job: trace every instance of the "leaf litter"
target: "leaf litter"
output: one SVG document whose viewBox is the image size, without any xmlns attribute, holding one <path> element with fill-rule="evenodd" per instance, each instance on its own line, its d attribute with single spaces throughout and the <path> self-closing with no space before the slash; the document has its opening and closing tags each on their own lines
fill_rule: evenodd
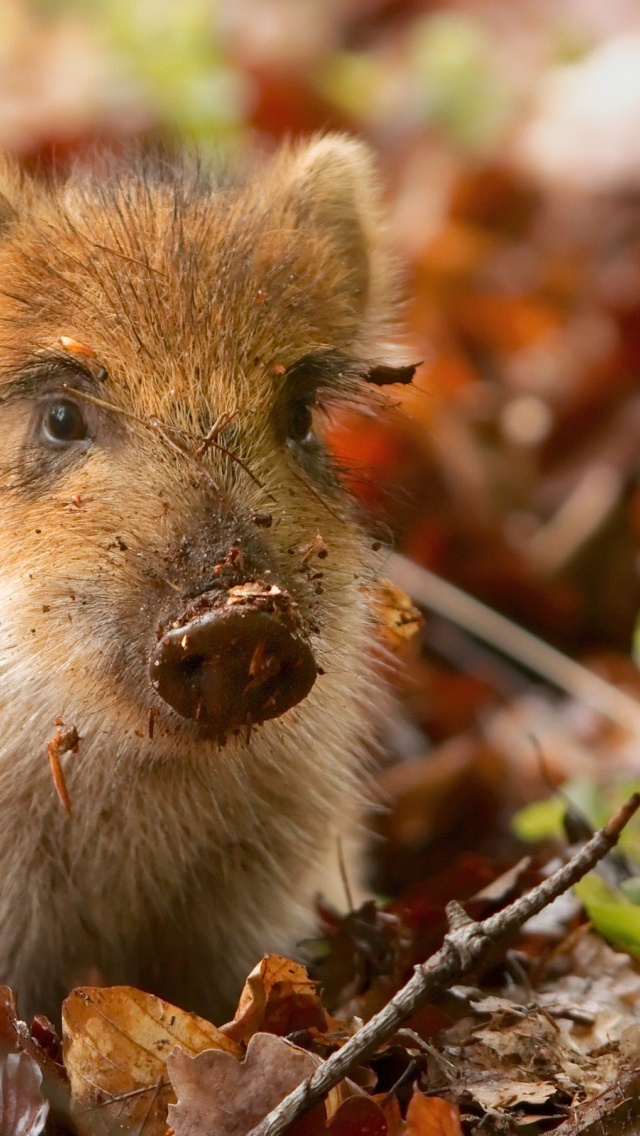
<svg viewBox="0 0 640 1136">
<path fill-rule="evenodd" d="M 611 1110 L 620 1110 L 613 1088 L 629 1075 L 640 1054 L 640 970 L 630 957 L 606 945 L 583 920 L 560 941 L 527 935 L 526 927 L 514 944 L 502 947 L 472 985 L 454 985 L 433 1009 L 436 1023 L 419 1013 L 328 1094 L 327 1098 L 289 1129 L 296 1136 L 316 1136 L 330 1132 L 345 1136 L 450 1136 L 485 1131 L 551 1131 L 590 1102 L 610 1100 Z M 36 1136 L 47 1106 L 39 1086 L 55 1070 L 52 1104 L 58 1132 L 166 1136 L 168 1124 L 176 1136 L 247 1136 L 268 1111 L 353 1036 L 368 1013 L 367 990 L 378 978 L 372 965 L 358 995 L 349 989 L 346 1004 L 325 1009 L 317 986 L 300 963 L 269 955 L 250 974 L 233 1021 L 220 1028 L 132 988 L 86 988 L 75 991 L 64 1004 L 64 1067 L 54 1060 L 17 1016 L 8 994 L 0 1039 L 6 1058 L 26 1057 L 31 1070 L 21 1107 L 30 1120 L 24 1136 Z M 393 971 L 392 986 L 400 987 L 412 965 L 409 931 L 396 920 L 391 925 L 402 944 L 406 968 Z M 364 905 L 364 926 L 374 926 L 370 905 Z M 388 960 L 378 952 L 377 960 L 389 982 Z M 330 967 L 332 950 L 330 938 L 323 966 Z M 56 1035 L 48 1023 L 48 1047 L 52 1049 Z"/>
</svg>

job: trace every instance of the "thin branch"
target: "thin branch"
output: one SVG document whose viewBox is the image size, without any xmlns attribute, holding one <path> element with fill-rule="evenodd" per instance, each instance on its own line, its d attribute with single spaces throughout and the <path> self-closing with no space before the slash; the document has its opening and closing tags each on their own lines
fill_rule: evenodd
<svg viewBox="0 0 640 1136">
<path fill-rule="evenodd" d="M 463 591 L 424 568 L 392 552 L 389 558 L 391 580 L 408 593 L 415 602 L 433 611 L 537 674 L 541 677 L 634 734 L 640 734 L 640 703 L 534 635 Z"/>
<path fill-rule="evenodd" d="M 344 524 L 344 518 L 335 510 L 328 503 L 311 483 L 302 475 L 300 471 L 293 468 L 291 464 L 290 471 L 294 477 L 303 484 L 306 488 L 331 515 L 340 522 Z"/>
<path fill-rule="evenodd" d="M 539 573 L 545 576 L 551 576 L 560 572 L 577 554 L 580 550 L 604 525 L 617 507 L 625 487 L 625 479 L 612 462 L 596 461 L 586 467 L 578 483 L 567 496 L 550 520 L 539 529 L 529 542 L 526 551 Z"/>
<path fill-rule="evenodd" d="M 124 260 L 144 269 L 147 271 L 152 272 L 166 279 L 167 273 L 155 267 L 147 260 L 143 261 L 133 256 L 128 255 L 121 251 L 112 247 L 95 242 L 92 243 L 94 247 L 109 254 Z"/>
<path fill-rule="evenodd" d="M 211 446 L 222 453 L 239 466 L 262 491 L 266 490 L 263 484 L 244 461 L 234 452 L 230 450 L 217 441 L 220 434 L 237 415 L 237 411 L 223 412 L 213 424 L 196 450 L 193 456 L 196 460 L 201 460 Z M 275 502 L 276 498 L 269 491 L 267 495 Z"/>
<path fill-rule="evenodd" d="M 601 1136 L 621 1136 L 625 1133 L 629 1136 L 638 1132 L 640 1121 L 640 1070 L 635 1065 L 623 1071 L 616 1082 L 604 1090 L 595 1097 L 572 1108 L 570 1118 L 553 1130 L 554 1136 L 586 1136 L 597 1133 Z"/>
<path fill-rule="evenodd" d="M 273 501 L 277 500 L 272 493 L 265 490 L 265 486 L 252 471 L 246 463 L 236 454 L 216 441 L 211 441 L 210 445 L 214 447 L 217 451 L 222 453 L 235 463 L 247 474 L 257 487 L 266 492 L 268 497 Z"/>
<path fill-rule="evenodd" d="M 337 841 L 337 850 L 339 870 L 349 913 L 353 913 L 355 909 L 351 888 L 344 856 L 342 836 L 338 836 Z"/>
<path fill-rule="evenodd" d="M 210 472 L 198 458 L 182 445 L 174 441 L 170 435 L 171 427 L 167 428 L 163 422 L 154 416 L 150 416 L 146 425 L 160 437 L 166 446 L 195 465 L 208 484 L 213 490 L 221 504 L 231 513 L 231 507 Z"/>
<path fill-rule="evenodd" d="M 507 939 L 527 921 L 579 880 L 599 862 L 617 842 L 622 830 L 640 805 L 640 794 L 634 794 L 615 814 L 604 828 L 598 831 L 569 861 L 541 884 L 506 908 L 480 923 L 471 920 L 457 903 L 449 904 L 447 910 L 450 928 L 441 949 L 422 965 L 416 967 L 414 975 L 387 1005 L 284 1100 L 251 1132 L 248 1136 L 282 1136 L 291 1124 L 317 1103 L 357 1065 L 368 1058 L 423 1004 L 434 999 L 492 952 L 497 944 Z"/>
<path fill-rule="evenodd" d="M 201 459 L 212 444 L 216 441 L 220 434 L 230 423 L 237 415 L 237 411 L 231 412 L 224 412 L 219 415 L 210 428 L 201 443 L 195 451 L 194 457 Z"/>
<path fill-rule="evenodd" d="M 124 417 L 154 432 L 175 452 L 201 465 L 201 460 L 208 448 L 212 446 L 240 466 L 243 470 L 260 489 L 265 490 L 264 486 L 243 460 L 237 455 L 216 441 L 216 437 L 233 416 L 227 414 L 225 422 L 222 415 L 214 424 L 199 447 L 192 453 L 183 445 L 172 440 L 170 434 L 175 434 L 181 437 L 193 438 L 194 436 L 169 424 L 165 423 L 156 417 L 143 418 L 130 411 L 78 389 L 64 382 L 61 388 L 76 398 Z M 221 492 L 211 475 L 205 474 L 222 500 Z M 267 491 L 267 496 L 274 500 L 274 495 Z"/>
<path fill-rule="evenodd" d="M 126 418 L 148 428 L 149 424 L 148 420 L 137 415 L 106 400 L 94 396 L 67 383 L 61 383 L 61 390 L 69 394 L 74 398 L 91 404 Z"/>
</svg>

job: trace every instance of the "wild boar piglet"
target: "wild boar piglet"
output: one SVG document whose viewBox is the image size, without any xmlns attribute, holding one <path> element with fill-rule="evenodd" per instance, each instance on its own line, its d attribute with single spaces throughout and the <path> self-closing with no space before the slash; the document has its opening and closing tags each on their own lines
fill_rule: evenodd
<svg viewBox="0 0 640 1136">
<path fill-rule="evenodd" d="M 24 179 L 7 162 L 1 175 L 0 222 L 0 980 L 15 988 L 21 1013 L 59 1015 L 61 1000 L 72 986 L 92 981 L 135 984 L 220 1022 L 232 1010 L 243 977 L 266 950 L 290 952 L 311 927 L 314 894 L 338 896 L 337 836 L 351 827 L 375 689 L 371 661 L 371 551 L 320 437 L 322 407 L 362 397 L 389 330 L 396 283 L 369 154 L 361 144 L 338 135 L 285 148 L 242 180 L 216 185 L 201 173 L 137 161 L 101 179 L 80 173 L 52 188 Z M 71 812 L 63 809 L 51 775 L 47 751 L 63 771 Z"/>
</svg>

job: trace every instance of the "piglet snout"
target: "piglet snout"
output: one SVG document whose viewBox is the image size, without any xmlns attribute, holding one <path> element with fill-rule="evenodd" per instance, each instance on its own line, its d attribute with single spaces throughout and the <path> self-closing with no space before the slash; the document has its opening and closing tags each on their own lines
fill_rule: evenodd
<svg viewBox="0 0 640 1136">
<path fill-rule="evenodd" d="M 221 736 L 234 729 L 260 723 L 279 716 L 302 700 L 313 686 L 318 672 L 313 653 L 302 632 L 296 605 L 286 591 L 257 579 L 232 587 L 225 592 L 208 592 L 198 597 L 162 635 L 150 659 L 151 682 L 160 697 L 182 716 L 203 723 Z"/>
</svg>

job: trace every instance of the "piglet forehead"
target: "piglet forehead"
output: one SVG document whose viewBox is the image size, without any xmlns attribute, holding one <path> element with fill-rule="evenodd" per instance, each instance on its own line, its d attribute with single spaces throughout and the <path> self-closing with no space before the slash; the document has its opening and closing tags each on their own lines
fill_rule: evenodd
<svg viewBox="0 0 640 1136">
<path fill-rule="evenodd" d="M 107 181 L 75 177 L 58 189 L 14 188 L 14 216 L 0 232 L 0 278 L 11 279 L 11 288 L 0 297 L 0 360 L 9 370 L 26 355 L 53 348 L 65 336 L 87 346 L 103 363 L 113 381 L 108 397 L 119 406 L 201 431 L 222 413 L 251 414 L 256 425 L 267 418 L 291 368 L 303 358 L 330 353 L 358 362 L 374 358 L 393 312 L 393 286 L 370 160 L 365 150 L 353 140 L 331 136 L 285 150 L 241 180 L 220 185 L 187 167 L 159 171 L 142 164 L 135 174 L 115 172 Z"/>
</svg>

